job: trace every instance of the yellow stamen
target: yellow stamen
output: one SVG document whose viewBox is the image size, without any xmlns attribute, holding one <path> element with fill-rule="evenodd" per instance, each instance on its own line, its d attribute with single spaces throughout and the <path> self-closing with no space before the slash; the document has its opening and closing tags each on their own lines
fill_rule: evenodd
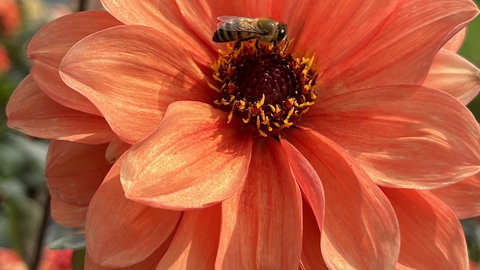
<svg viewBox="0 0 480 270">
<path fill-rule="evenodd" d="M 209 80 L 207 80 L 207 83 L 209 87 L 218 92 L 221 93 L 221 90 L 217 88 L 217 87 L 212 84 L 211 84 Z"/>
</svg>

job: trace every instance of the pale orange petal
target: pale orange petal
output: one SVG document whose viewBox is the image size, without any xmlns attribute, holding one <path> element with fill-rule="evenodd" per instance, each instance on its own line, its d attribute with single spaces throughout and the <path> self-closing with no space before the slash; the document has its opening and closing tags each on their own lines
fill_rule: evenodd
<svg viewBox="0 0 480 270">
<path fill-rule="evenodd" d="M 327 70 L 321 78 L 323 84 L 317 89 L 321 98 L 349 91 L 379 86 L 420 84 L 427 74 L 434 56 L 444 43 L 476 16 L 478 10 L 473 1 L 465 0 L 402 0 L 377 35 L 355 55 L 333 67 Z"/>
<path fill-rule="evenodd" d="M 480 170 L 480 132 L 477 122 L 468 109 L 453 97 L 441 91 L 415 86 L 397 86 L 363 90 L 348 93 L 318 102 L 302 119 L 302 124 L 313 128 L 341 145 L 356 159 L 377 184 L 386 186 L 418 188 L 422 189 L 439 187 L 456 182 Z"/>
<path fill-rule="evenodd" d="M 301 264 L 304 270 L 329 270 L 323 259 L 320 247 L 320 233 L 319 226 L 316 221 L 316 217 L 311 209 L 308 205 L 304 203 L 303 206 L 303 244 L 301 260 Z"/>
<path fill-rule="evenodd" d="M 34 63 L 30 73 L 37 86 L 48 96 L 58 103 L 69 108 L 79 111 L 87 113 L 101 116 L 101 114 L 97 108 L 85 97 L 66 85 L 60 77 L 59 71 L 58 67 L 54 67 L 39 61 L 34 61 Z"/>
<path fill-rule="evenodd" d="M 115 136 L 110 143 L 106 151 L 105 156 L 106 160 L 112 163 L 114 163 L 124 152 L 128 150 L 131 146 L 130 144 L 126 143 L 116 136 Z"/>
<path fill-rule="evenodd" d="M 280 136 L 280 141 L 287 154 L 287 155 L 292 173 L 296 181 L 299 185 L 303 193 L 304 198 L 312 209 L 316 218 L 316 222 L 321 230 L 323 225 L 323 221 L 325 213 L 325 196 L 321 180 L 312 166 L 296 148 L 281 137 Z"/>
<path fill-rule="evenodd" d="M 467 269 L 468 262 L 467 249 L 462 228 L 459 221 L 451 210 L 444 203 L 427 191 L 421 191 L 402 189 L 391 189 L 385 188 L 383 189 L 393 206 L 399 223 L 401 236 L 401 248 L 398 263 L 400 269 L 415 269 L 436 270 Z"/>
<path fill-rule="evenodd" d="M 168 250 L 155 270 L 193 269 L 198 270 L 210 270 L 214 268 L 216 253 L 219 239 L 221 218 L 221 211 L 220 204 L 209 208 L 189 211 L 185 212 L 179 225 L 175 236 Z"/>
<path fill-rule="evenodd" d="M 57 19 L 46 25 L 40 29 L 30 42 L 27 48 L 27 54 L 29 58 L 40 61 L 54 67 L 58 67 L 63 57 L 72 46 L 80 40 L 89 35 L 107 28 L 122 24 L 105 11 L 87 11 L 85 12 L 70 14 Z"/>
<path fill-rule="evenodd" d="M 27 76 L 18 86 L 15 91 L 11 96 L 6 109 L 9 127 L 15 129 L 32 136 L 49 139 L 75 141 L 80 143 L 93 144 L 101 144 L 110 141 L 114 135 L 104 118 L 70 109 L 59 104 L 54 101 L 41 91 L 32 79 L 31 76 Z"/>
<path fill-rule="evenodd" d="M 77 42 L 88 35 L 101 30 L 122 24 L 105 11 L 88 11 L 86 12 L 70 14 L 53 21 L 40 29 L 30 42 L 27 48 L 27 56 L 33 60 L 32 75 L 38 86 L 49 96 L 57 102 L 67 107 L 88 113 L 100 115 L 97 109 L 84 97 L 75 91 L 66 86 L 60 78 L 58 72 L 61 60 L 70 48 Z"/>
<path fill-rule="evenodd" d="M 177 45 L 175 41 L 153 29 L 142 26 L 118 26 L 89 36 L 74 46 L 65 57 L 61 66 L 61 76 L 68 85 L 87 97 L 102 113 L 117 135 L 124 141 L 132 144 L 144 138 L 158 126 L 168 105 L 174 101 L 183 100 L 197 100 L 211 103 L 218 93 L 209 88 L 202 72 L 197 66 L 187 51 Z"/>
<path fill-rule="evenodd" d="M 480 172 L 461 181 L 451 185 L 442 188 L 431 190 L 432 193 L 438 197 L 444 202 L 452 209 L 459 219 L 464 219 L 474 217 L 480 215 Z"/>
<path fill-rule="evenodd" d="M 66 227 L 78 228 L 82 228 L 85 226 L 86 214 L 89 206 L 85 205 L 70 204 L 58 199 L 54 194 L 50 194 L 52 195 L 50 209 L 51 207 L 51 215 L 53 219 L 59 224 Z"/>
<path fill-rule="evenodd" d="M 140 1 L 134 0 L 124 0 L 120 1 L 108 0 L 101 1 L 107 11 L 124 23 L 130 25 L 142 25 L 150 27 L 172 38 L 175 42 L 172 46 L 179 44 L 190 52 L 198 61 L 205 62 L 211 62 L 217 54 L 210 43 L 204 43 L 197 35 L 195 28 L 191 28 L 182 16 L 185 10 L 180 11 L 175 0 L 144 0 Z M 188 4 L 194 6 L 201 1 L 193 1 Z M 204 17 L 201 23 L 205 24 L 209 17 Z M 228 2 L 229 5 L 236 2 Z"/>
<path fill-rule="evenodd" d="M 427 77 L 423 84 L 423 86 L 444 91 L 454 96 L 464 104 L 468 104 L 480 91 L 480 70 L 475 66 L 462 57 L 453 52 L 443 49 L 441 49 L 436 55 Z"/>
<path fill-rule="evenodd" d="M 321 248 L 324 261 L 330 269 L 392 269 L 396 262 L 400 247 L 400 237 L 398 225 L 393 209 L 388 200 L 379 188 L 368 176 L 354 159 L 333 141 L 310 129 L 290 129 L 284 136 L 311 164 L 322 181 L 325 194 L 325 215 L 323 227 L 321 234 Z"/>
<path fill-rule="evenodd" d="M 311 12 L 304 19 L 304 26 L 301 32 L 297 36 L 289 35 L 289 38 L 295 38 L 293 44 L 296 50 L 306 51 L 310 49 L 312 53 L 315 53 L 318 66 L 321 70 L 325 70 L 351 56 L 363 48 L 377 33 L 390 16 L 396 7 L 398 0 L 380 1 L 370 1 L 345 0 L 341 1 L 317 1 L 309 7 Z M 296 9 L 292 9 L 291 12 L 296 12 Z"/>
<path fill-rule="evenodd" d="M 298 269 L 302 245 L 301 237 L 302 219 L 302 204 L 300 191 L 290 172 L 286 155 L 278 142 L 274 139 L 257 137 L 254 144 L 249 174 L 243 190 L 239 191 L 235 196 L 222 202 L 222 227 L 216 265 L 216 269 Z"/>
<path fill-rule="evenodd" d="M 149 257 L 142 261 L 137 263 L 130 266 L 122 267 L 118 267 L 112 268 L 103 266 L 94 262 L 91 257 L 87 249 L 85 260 L 85 268 L 83 269 L 90 270 L 146 270 L 155 269 L 155 268 L 159 261 L 164 255 L 169 247 L 175 233 L 172 233 L 168 239 L 163 243 L 161 247 L 151 254 Z"/>
<path fill-rule="evenodd" d="M 452 37 L 442 48 L 453 52 L 457 52 L 461 46 L 465 37 L 466 31 L 467 28 L 465 26 L 464 28 Z"/>
<path fill-rule="evenodd" d="M 83 206 L 87 206 L 112 165 L 105 159 L 106 144 L 100 145 L 88 145 L 65 141 L 51 141 L 46 162 L 46 179 L 51 194 L 66 203 Z"/>
<path fill-rule="evenodd" d="M 87 218 L 85 227 L 87 248 L 93 262 L 108 267 L 123 267 L 132 265 L 143 261 L 158 249 L 169 237 L 176 227 L 182 212 L 152 208 L 127 199 L 121 186 L 119 172 L 123 158 L 120 158 L 111 169 L 104 181 L 92 199 L 87 214 Z"/>
<path fill-rule="evenodd" d="M 143 141 L 133 146 L 124 163 L 121 174 L 122 182 L 127 197 L 151 206 L 172 209 L 186 209 L 204 207 L 220 202 L 232 196 L 243 186 L 247 173 L 251 155 L 252 139 L 249 133 L 241 130 L 242 122 L 234 118 L 232 122 L 227 123 L 227 113 L 218 110 L 204 103 L 184 101 L 176 102 L 169 106 L 163 120 L 158 129 Z"/>
</svg>

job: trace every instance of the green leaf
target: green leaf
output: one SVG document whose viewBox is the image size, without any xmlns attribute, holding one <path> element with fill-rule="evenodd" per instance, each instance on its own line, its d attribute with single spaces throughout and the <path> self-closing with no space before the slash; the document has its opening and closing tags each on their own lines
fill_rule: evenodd
<svg viewBox="0 0 480 270">
<path fill-rule="evenodd" d="M 84 247 L 83 249 L 77 250 L 74 251 L 72 258 L 72 269 L 75 270 L 83 270 L 84 268 L 84 264 L 86 252 L 86 250 Z"/>
</svg>

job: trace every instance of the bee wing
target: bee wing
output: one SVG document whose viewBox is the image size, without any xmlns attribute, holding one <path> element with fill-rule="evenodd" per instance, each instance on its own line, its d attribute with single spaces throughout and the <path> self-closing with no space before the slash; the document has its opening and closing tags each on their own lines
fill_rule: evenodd
<svg viewBox="0 0 480 270">
<path fill-rule="evenodd" d="M 255 25 L 253 23 L 257 20 L 254 18 L 245 17 L 233 16 L 221 16 L 216 19 L 220 20 L 221 21 L 217 24 L 218 28 L 219 28 L 230 31 L 239 31 L 256 33 L 263 34 L 264 31 L 259 28 Z M 226 24 L 230 22 L 234 22 L 228 27 L 226 27 Z"/>
<path fill-rule="evenodd" d="M 252 18 L 243 17 L 227 15 L 225 16 L 220 16 L 216 18 L 220 21 L 218 24 L 219 25 L 221 25 L 227 22 L 228 22 L 245 18 L 250 19 L 254 19 Z"/>
</svg>

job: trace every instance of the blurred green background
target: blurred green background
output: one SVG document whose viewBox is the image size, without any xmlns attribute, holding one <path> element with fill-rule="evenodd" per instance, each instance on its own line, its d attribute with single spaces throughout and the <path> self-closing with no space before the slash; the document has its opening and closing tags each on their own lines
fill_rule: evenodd
<svg viewBox="0 0 480 270">
<path fill-rule="evenodd" d="M 8 0 L 0 0 L 0 22 L 9 19 L 10 23 L 0 23 L 0 159 L 0 247 L 16 250 L 32 270 L 33 265 L 39 265 L 40 258 L 36 251 L 39 246 L 43 247 L 57 239 L 76 233 L 55 223 L 43 209 L 48 209 L 48 191 L 44 177 L 46 153 L 48 145 L 47 141 L 36 139 L 7 128 L 6 123 L 5 107 L 10 95 L 18 84 L 29 72 L 31 65 L 26 58 L 26 46 L 33 35 L 46 23 L 58 17 L 77 10 L 81 4 L 87 9 L 96 9 L 100 8 L 98 0 L 81 3 L 77 1 L 59 0 L 26 0 L 22 1 Z M 478 67 L 480 63 L 480 16 L 469 25 L 466 38 L 459 52 L 463 56 Z M 476 262 L 480 262 L 480 220 L 472 219 L 462 221 L 465 231 L 471 259 Z M 479 120 L 480 114 L 480 98 L 476 98 L 468 107 Z M 74 269 L 82 269 L 81 259 L 75 264 Z M 78 245 L 82 240 L 77 239 L 66 245 Z M 15 11 L 8 6 L 13 2 Z M 15 24 L 15 12 L 18 12 Z M 0 258 L 0 270 L 3 264 Z M 79 258 L 83 257 L 80 250 Z M 65 269 L 55 268 L 50 268 L 57 270 Z"/>
</svg>

